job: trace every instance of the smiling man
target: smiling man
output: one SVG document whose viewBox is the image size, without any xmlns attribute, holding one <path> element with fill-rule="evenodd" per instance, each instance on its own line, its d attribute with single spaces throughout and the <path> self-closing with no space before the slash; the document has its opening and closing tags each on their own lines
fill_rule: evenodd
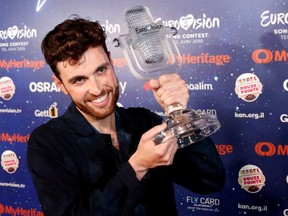
<svg viewBox="0 0 288 216">
<path fill-rule="evenodd" d="M 158 145 L 154 143 L 153 138 L 166 128 L 161 117 L 145 108 L 121 108 L 116 105 L 119 94 L 119 84 L 115 74 L 110 53 L 107 49 L 105 42 L 106 38 L 105 32 L 99 23 L 76 17 L 64 21 L 47 34 L 42 43 L 42 50 L 46 60 L 54 73 L 53 80 L 63 92 L 71 97 L 71 104 L 63 115 L 40 126 L 33 131 L 29 140 L 27 152 L 28 165 L 45 216 L 107 216 L 142 216 L 177 215 L 177 207 L 175 201 L 173 183 L 181 185 L 194 192 L 205 194 L 218 191 L 223 187 L 225 179 L 225 172 L 218 153 L 212 140 L 208 138 L 182 149 L 178 149 L 177 139 L 173 137 Z M 155 99 L 165 112 L 167 106 L 177 102 L 186 108 L 189 98 L 188 90 L 184 81 L 178 74 L 168 74 L 149 81 Z"/>
</svg>

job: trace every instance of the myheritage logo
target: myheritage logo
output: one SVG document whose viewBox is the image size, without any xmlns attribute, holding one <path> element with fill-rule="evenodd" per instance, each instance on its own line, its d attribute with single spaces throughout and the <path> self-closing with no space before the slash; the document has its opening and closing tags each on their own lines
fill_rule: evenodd
<svg viewBox="0 0 288 216">
<path fill-rule="evenodd" d="M 31 68 L 35 71 L 36 70 L 38 70 L 44 67 L 45 63 L 43 60 L 31 60 L 25 59 L 21 60 L 11 59 L 7 61 L 6 59 L 2 59 L 4 60 L 0 60 L 0 68 L 6 69 L 7 71 L 14 68 L 18 69 L 25 68 Z"/>
<path fill-rule="evenodd" d="M 23 209 L 22 207 L 18 207 L 14 208 L 15 207 L 11 206 L 6 205 L 6 206 L 1 203 L 0 204 L 0 215 L 11 215 L 15 216 L 17 215 L 22 216 L 27 215 L 44 216 L 43 212 L 41 212 L 35 209 Z"/>
</svg>

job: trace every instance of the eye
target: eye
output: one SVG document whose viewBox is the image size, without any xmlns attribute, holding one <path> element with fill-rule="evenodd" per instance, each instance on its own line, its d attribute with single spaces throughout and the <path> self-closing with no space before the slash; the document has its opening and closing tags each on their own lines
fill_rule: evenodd
<svg viewBox="0 0 288 216">
<path fill-rule="evenodd" d="M 86 79 L 83 77 L 76 77 L 72 82 L 73 84 L 80 85 L 84 83 Z"/>
<path fill-rule="evenodd" d="M 97 72 L 100 74 L 104 73 L 107 69 L 106 67 L 102 67 L 100 68 L 99 68 Z"/>
</svg>

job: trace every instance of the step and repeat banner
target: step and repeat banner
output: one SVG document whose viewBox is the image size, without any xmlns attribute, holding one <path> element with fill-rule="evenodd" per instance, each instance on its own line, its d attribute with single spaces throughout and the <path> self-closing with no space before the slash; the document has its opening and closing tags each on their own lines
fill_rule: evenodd
<svg viewBox="0 0 288 216">
<path fill-rule="evenodd" d="M 112 40 L 122 34 L 128 34 L 128 29 L 124 19 L 124 12 L 129 8 L 139 4 L 148 6 L 155 20 L 169 26 L 174 27 L 179 31 L 175 38 L 184 63 L 178 73 L 185 79 L 191 96 L 189 108 L 216 115 L 222 124 L 221 129 L 212 135 L 227 171 L 226 185 L 222 191 L 207 195 L 195 194 L 175 184 L 176 200 L 180 216 L 201 215 L 219 215 L 223 216 L 240 215 L 288 215 L 288 57 L 288 1 L 270 1 L 250 0 L 232 1 L 224 0 L 214 1 L 204 0 L 156 1 L 152 0 L 124 1 L 109 0 L 105 1 L 89 0 L 80 2 L 75 0 L 28 0 L 22 1 L 0 0 L 0 6 L 0 154 L 1 159 L 0 180 L 0 215 L 27 216 L 43 215 L 27 166 L 26 155 L 27 143 L 32 130 L 45 122 L 62 114 L 70 103 L 70 98 L 61 93 L 51 78 L 52 73 L 43 58 L 40 47 L 43 37 L 56 25 L 73 14 L 93 20 L 99 20 L 106 29 L 108 35 L 107 42 L 113 58 L 115 68 L 120 84 L 120 94 L 119 105 L 124 107 L 143 106 L 160 115 L 165 115 L 153 98 L 149 85 L 143 81 L 137 80 L 130 72 L 121 50 L 113 46 Z"/>
</svg>

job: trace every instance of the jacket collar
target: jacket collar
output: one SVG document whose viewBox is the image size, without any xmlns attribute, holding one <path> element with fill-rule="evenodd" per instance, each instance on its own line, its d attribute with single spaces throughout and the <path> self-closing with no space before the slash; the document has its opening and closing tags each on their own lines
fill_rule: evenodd
<svg viewBox="0 0 288 216">
<path fill-rule="evenodd" d="M 63 115 L 62 117 L 71 127 L 77 133 L 82 135 L 87 136 L 91 135 L 95 133 L 95 129 L 85 118 L 76 107 L 75 103 L 71 101 L 71 103 L 66 111 Z M 120 127 L 119 123 L 121 123 L 121 127 L 123 127 L 123 130 L 129 133 L 130 133 L 134 130 L 133 129 L 137 128 L 137 125 L 135 125 L 133 120 L 130 115 L 128 115 L 124 108 L 116 107 L 116 125 Z"/>
<path fill-rule="evenodd" d="M 91 134 L 95 133 L 95 130 L 91 125 L 84 117 L 76 107 L 76 106 L 73 101 L 71 103 L 66 111 L 63 115 L 62 117 L 70 126 L 75 132 L 76 133 L 86 136 L 93 135 Z"/>
</svg>

